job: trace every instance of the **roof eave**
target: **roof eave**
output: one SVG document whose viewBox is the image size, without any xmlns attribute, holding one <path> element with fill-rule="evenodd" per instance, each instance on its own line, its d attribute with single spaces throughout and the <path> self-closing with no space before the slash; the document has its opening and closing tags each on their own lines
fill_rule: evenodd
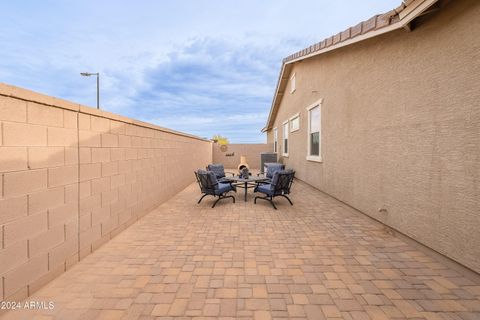
<svg viewBox="0 0 480 320">
<path fill-rule="evenodd" d="M 281 99 L 276 99 L 280 95 L 279 89 L 282 79 L 288 79 L 289 74 L 284 75 L 286 66 L 319 55 L 356 43 L 384 34 L 392 31 L 404 28 L 409 31 L 409 25 L 412 21 L 414 19 L 438 1 L 439 0 L 414 0 L 407 11 L 406 8 L 398 14 L 399 20 L 387 26 L 364 33 L 357 36 L 324 48 L 292 59 L 284 59 L 281 69 L 280 75 L 278 79 L 276 88 L 269 115 L 266 125 L 262 131 L 265 132 L 272 128 L 273 115 L 276 111 L 275 109 L 280 103 Z"/>
</svg>

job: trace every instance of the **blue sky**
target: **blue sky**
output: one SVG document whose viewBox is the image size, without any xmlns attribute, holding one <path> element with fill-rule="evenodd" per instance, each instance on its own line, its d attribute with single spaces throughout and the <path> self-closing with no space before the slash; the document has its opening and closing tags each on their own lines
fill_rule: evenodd
<svg viewBox="0 0 480 320">
<path fill-rule="evenodd" d="M 94 77 L 86 78 L 79 76 L 80 71 L 101 72 L 101 105 L 102 109 L 204 137 L 220 134 L 228 137 L 231 142 L 244 143 L 265 142 L 265 137 L 260 132 L 266 121 L 271 104 L 282 58 L 374 15 L 395 8 L 401 0 L 365 0 L 361 1 L 341 0 L 299 0 L 295 1 L 275 0 L 262 1 L 202 0 L 159 1 L 149 0 L 128 1 L 124 0 L 81 1 L 64 0 L 18 0 L 0 2 L 0 45 L 0 81 L 91 106 L 96 106 L 96 89 Z"/>
</svg>

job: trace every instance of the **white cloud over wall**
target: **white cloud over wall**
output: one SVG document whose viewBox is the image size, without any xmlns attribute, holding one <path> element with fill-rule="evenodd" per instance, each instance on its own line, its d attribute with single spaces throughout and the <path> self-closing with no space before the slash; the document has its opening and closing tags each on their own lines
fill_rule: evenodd
<svg viewBox="0 0 480 320">
<path fill-rule="evenodd" d="M 93 106 L 96 104 L 95 79 L 80 77 L 79 73 L 83 71 L 101 72 L 101 107 L 110 111 L 156 123 L 168 127 L 208 137 L 216 133 L 225 135 L 235 142 L 260 142 L 265 139 L 259 132 L 266 120 L 283 57 L 375 14 L 395 7 L 401 0 L 334 1 L 302 0 L 294 2 L 283 0 L 269 1 L 197 0 L 161 1 L 146 0 L 132 1 L 105 0 L 99 1 L 22 0 L 0 2 L 0 12 L 9 12 L 0 18 L 0 81 Z"/>
</svg>

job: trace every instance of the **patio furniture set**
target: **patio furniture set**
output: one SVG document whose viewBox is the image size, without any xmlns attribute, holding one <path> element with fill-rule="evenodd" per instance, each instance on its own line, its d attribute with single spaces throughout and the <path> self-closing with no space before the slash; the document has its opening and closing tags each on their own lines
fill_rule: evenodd
<svg viewBox="0 0 480 320">
<path fill-rule="evenodd" d="M 276 197 L 283 197 L 287 199 L 292 206 L 293 204 L 289 196 L 295 173 L 292 169 L 285 169 L 284 165 L 280 163 L 267 163 L 265 172 L 261 172 L 256 177 L 244 169 L 238 174 L 225 171 L 223 164 L 209 164 L 205 170 L 200 169 L 195 172 L 196 179 L 201 191 L 202 195 L 198 202 L 198 204 L 207 196 L 219 197 L 213 204 L 212 209 L 221 199 L 231 198 L 235 204 L 235 196 L 227 194 L 232 191 L 236 193 L 238 188 L 244 189 L 244 201 L 247 202 L 247 193 L 248 189 L 253 188 L 254 193 L 262 193 L 264 196 L 255 196 L 254 203 L 256 204 L 257 199 L 266 200 L 270 202 L 274 209 L 278 209 L 272 200 Z"/>
</svg>

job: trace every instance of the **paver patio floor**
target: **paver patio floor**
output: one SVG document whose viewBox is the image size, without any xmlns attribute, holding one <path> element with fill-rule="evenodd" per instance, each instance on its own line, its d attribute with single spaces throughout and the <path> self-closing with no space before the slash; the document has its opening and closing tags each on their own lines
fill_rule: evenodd
<svg viewBox="0 0 480 320">
<path fill-rule="evenodd" d="M 253 203 L 251 194 L 247 203 L 243 203 L 243 190 L 238 191 L 236 204 L 231 203 L 231 199 L 219 202 L 216 208 L 211 209 L 212 199 L 205 198 L 199 206 L 196 202 L 199 197 L 198 185 L 193 184 L 152 212 L 32 296 L 27 300 L 52 301 L 56 304 L 53 310 L 33 310 L 11 311 L 3 316 L 7 319 L 50 319 L 149 319 L 157 317 L 191 319 L 274 319 L 278 318 L 321 319 L 480 319 L 480 282 L 477 276 L 463 276 L 456 268 L 452 268 L 386 232 L 384 228 L 351 208 L 301 182 L 293 184 L 292 208 L 285 199 L 277 199 L 279 210 L 275 211 L 268 202 Z"/>
</svg>

